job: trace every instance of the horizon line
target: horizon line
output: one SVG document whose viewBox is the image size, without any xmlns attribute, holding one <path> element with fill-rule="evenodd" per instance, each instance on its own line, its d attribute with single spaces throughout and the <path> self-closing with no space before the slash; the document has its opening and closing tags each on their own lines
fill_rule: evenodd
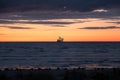
<svg viewBox="0 0 120 80">
<path fill-rule="evenodd" d="M 56 42 L 57 44 L 57 41 L 0 41 L 0 43 L 5 42 Z M 120 41 L 64 41 L 61 43 L 68 42 L 120 42 Z"/>
</svg>

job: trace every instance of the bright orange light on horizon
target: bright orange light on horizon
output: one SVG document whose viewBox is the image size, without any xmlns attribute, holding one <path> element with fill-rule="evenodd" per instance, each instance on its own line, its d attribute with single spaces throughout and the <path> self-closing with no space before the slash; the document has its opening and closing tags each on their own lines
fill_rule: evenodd
<svg viewBox="0 0 120 80">
<path fill-rule="evenodd" d="M 107 23 L 105 22 L 109 22 L 112 20 L 108 20 L 92 19 L 88 19 L 86 20 L 90 20 L 83 23 L 79 22 L 78 22 L 71 24 L 58 25 L 46 24 L 30 24 L 20 23 L 14 24 L 16 23 L 12 24 L 0 24 L 0 42 L 7 41 L 56 41 L 56 40 L 59 36 L 63 37 L 65 41 L 120 41 L 120 29 L 78 29 L 81 28 L 88 27 L 92 27 L 96 26 L 94 27 L 111 26 L 120 26 L 120 25 L 118 25 L 111 23 Z M 26 27 L 30 27 L 30 29 L 14 29 L 15 26 Z M 73 21 L 70 19 L 68 19 L 68 21 Z M 12 25 L 13 29 L 11 27 Z M 64 20 L 63 21 L 64 23 Z M 57 27 L 58 26 L 60 27 Z M 63 26 L 65 27 L 62 27 Z"/>
</svg>

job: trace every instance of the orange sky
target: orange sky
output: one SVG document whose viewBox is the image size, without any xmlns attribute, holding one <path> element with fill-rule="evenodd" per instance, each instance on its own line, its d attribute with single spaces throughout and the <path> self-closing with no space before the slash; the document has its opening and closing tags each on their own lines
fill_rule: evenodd
<svg viewBox="0 0 120 80">
<path fill-rule="evenodd" d="M 71 24 L 56 24 L 58 25 L 52 24 L 38 24 L 22 23 L 18 23 L 23 20 L 20 20 L 16 23 L 6 23 L 0 24 L 0 40 L 1 42 L 6 41 L 56 41 L 56 39 L 60 36 L 64 38 L 64 41 L 120 41 L 120 30 L 119 28 L 111 29 L 83 29 L 81 28 L 90 27 L 98 27 L 115 26 L 120 26 L 120 24 L 110 23 L 108 22 L 112 22 L 114 21 L 112 20 L 106 19 L 108 20 L 94 18 L 91 18 L 87 19 L 56 19 L 50 20 L 48 21 L 70 22 L 75 22 Z M 31 29 L 16 29 L 8 28 L 12 26 L 13 27 L 17 27 L 17 26 L 29 28 Z M 117 21 L 115 20 L 114 20 L 115 23 Z"/>
</svg>

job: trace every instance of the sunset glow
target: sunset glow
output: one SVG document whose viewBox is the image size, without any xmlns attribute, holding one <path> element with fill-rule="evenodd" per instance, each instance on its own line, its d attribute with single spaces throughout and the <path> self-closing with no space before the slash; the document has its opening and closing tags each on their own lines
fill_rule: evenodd
<svg viewBox="0 0 120 80">
<path fill-rule="evenodd" d="M 98 27 L 115 26 L 120 26 L 120 24 L 110 23 L 114 21 L 110 19 L 105 20 L 96 18 L 90 18 L 86 19 L 59 19 L 41 20 L 8 20 L 6 21 L 10 21 L 13 23 L 1 23 L 0 26 L 0 41 L 56 41 L 59 35 L 60 36 L 64 37 L 65 41 L 120 41 L 120 37 L 117 36 L 120 36 L 120 30 L 119 28 L 111 29 L 85 29 L 85 27 Z M 34 24 L 31 22 L 40 22 Z M 115 21 L 114 22 L 118 22 L 118 20 L 114 20 Z M 58 23 L 58 24 L 55 23 L 59 22 Z"/>
<path fill-rule="evenodd" d="M 97 0 L 90 1 L 78 0 L 54 0 L 50 1 L 38 0 L 29 0 L 23 1 L 25 0 L 18 1 L 12 0 L 15 2 L 10 1 L 12 2 L 9 2 L 2 0 L 2 4 L 0 7 L 0 42 L 13 41 L 41 41 L 39 42 L 46 41 L 56 41 L 59 36 L 63 37 L 65 42 L 70 41 L 120 41 L 120 11 L 118 1 L 112 1 L 114 2 L 113 4 L 111 0 L 109 3 L 109 0 L 105 1 Z"/>
</svg>

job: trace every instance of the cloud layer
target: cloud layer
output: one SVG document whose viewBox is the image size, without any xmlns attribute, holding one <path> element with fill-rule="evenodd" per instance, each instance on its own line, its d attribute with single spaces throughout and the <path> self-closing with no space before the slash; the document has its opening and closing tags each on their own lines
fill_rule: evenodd
<svg viewBox="0 0 120 80">
<path fill-rule="evenodd" d="M 43 20 L 45 19 L 41 20 L 33 19 L 27 20 L 29 19 L 22 20 L 22 16 L 21 18 L 18 19 L 20 20 L 14 19 L 10 18 L 12 19 L 0 19 L 0 24 L 17 24 L 15 23 L 24 24 L 33 24 L 37 25 L 35 24 L 39 25 L 37 24 L 42 25 L 40 24 L 45 25 L 52 25 L 54 27 L 67 27 L 64 25 L 68 25 L 77 23 L 81 23 L 85 22 L 80 20 L 82 19 L 51 19 Z M 9 26 L 9 28 L 7 25 L 8 28 L 15 29 L 28 29 L 30 28 L 22 27 L 13 27 Z M 5 27 L 6 27 L 7 26 L 5 26 Z"/>
<path fill-rule="evenodd" d="M 120 0 L 0 0 L 0 12 L 10 12 L 25 11 L 38 10 L 41 11 L 68 11 L 66 10 L 75 11 L 79 11 L 83 12 L 90 11 L 101 8 L 107 9 L 112 8 L 120 8 Z"/>
<path fill-rule="evenodd" d="M 1 27 L 12 29 L 34 29 L 29 27 L 25 27 L 13 26 L 0 26 Z"/>
<path fill-rule="evenodd" d="M 82 29 L 95 30 L 99 30 L 104 29 L 102 30 L 107 29 L 120 29 L 120 27 L 114 26 L 107 26 L 105 27 L 89 27 L 79 28 L 77 29 Z"/>
<path fill-rule="evenodd" d="M 120 24 L 120 22 L 107 22 L 110 23 Z"/>
</svg>

